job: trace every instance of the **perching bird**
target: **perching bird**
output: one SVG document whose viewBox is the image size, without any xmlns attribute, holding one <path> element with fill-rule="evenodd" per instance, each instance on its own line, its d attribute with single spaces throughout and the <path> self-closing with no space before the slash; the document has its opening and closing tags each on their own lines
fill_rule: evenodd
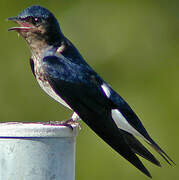
<svg viewBox="0 0 179 180">
<path fill-rule="evenodd" d="M 76 121 L 80 118 L 98 135 L 116 151 L 141 171 L 151 178 L 150 174 L 136 155 L 137 154 L 150 161 L 156 165 L 161 166 L 158 160 L 137 140 L 135 136 L 141 137 L 155 149 L 169 164 L 174 163 L 171 159 L 151 138 L 137 116 L 126 102 L 113 90 L 111 86 L 102 79 L 85 61 L 73 44 L 64 36 L 56 19 L 53 14 L 46 9 L 40 6 L 31 6 L 22 11 L 18 16 L 9 18 L 8 19 L 17 23 L 20 27 L 15 27 L 8 29 L 17 31 L 27 42 L 30 47 L 32 55 L 30 61 L 32 71 L 42 89 L 50 96 L 58 102 L 74 111 L 72 117 L 72 121 Z"/>
</svg>

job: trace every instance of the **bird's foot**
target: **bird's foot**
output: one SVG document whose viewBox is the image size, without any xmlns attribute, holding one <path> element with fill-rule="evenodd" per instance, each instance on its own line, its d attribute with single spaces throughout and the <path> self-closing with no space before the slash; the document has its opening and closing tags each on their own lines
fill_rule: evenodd
<svg viewBox="0 0 179 180">
<path fill-rule="evenodd" d="M 61 121 L 61 124 L 64 126 L 71 128 L 73 131 L 73 126 L 71 125 L 76 124 L 75 120 L 74 122 L 72 118 L 69 119 L 64 121 Z"/>
<path fill-rule="evenodd" d="M 75 121 L 74 122 L 72 118 L 69 119 L 64 121 L 51 121 L 44 123 L 45 125 L 60 126 L 64 126 L 68 127 L 73 130 L 73 125 L 78 125 L 80 130 L 81 128 L 80 124 Z"/>
</svg>

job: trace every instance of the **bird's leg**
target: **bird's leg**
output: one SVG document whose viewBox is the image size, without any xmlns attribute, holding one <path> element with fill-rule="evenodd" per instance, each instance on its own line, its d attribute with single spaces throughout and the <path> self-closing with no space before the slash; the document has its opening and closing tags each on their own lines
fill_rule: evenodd
<svg viewBox="0 0 179 180">
<path fill-rule="evenodd" d="M 60 122 L 65 126 L 70 127 L 72 129 L 73 129 L 72 125 L 74 124 L 78 124 L 81 130 L 80 124 L 76 121 L 79 121 L 80 117 L 74 112 L 71 118 L 65 121 Z"/>
<path fill-rule="evenodd" d="M 79 121 L 80 118 L 77 113 L 74 112 L 71 118 L 72 120 L 72 121 L 76 122 Z"/>
</svg>

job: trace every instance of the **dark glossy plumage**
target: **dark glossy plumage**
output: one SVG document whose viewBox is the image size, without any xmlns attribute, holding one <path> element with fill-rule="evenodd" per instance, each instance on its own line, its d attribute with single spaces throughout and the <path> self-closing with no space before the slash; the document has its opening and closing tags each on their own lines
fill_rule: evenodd
<svg viewBox="0 0 179 180">
<path fill-rule="evenodd" d="M 9 30 L 16 30 L 25 38 L 31 48 L 32 53 L 31 66 L 34 75 L 42 88 L 54 99 L 70 108 L 79 115 L 80 118 L 98 135 L 115 150 L 136 167 L 151 178 L 150 174 L 136 155 L 136 153 L 160 167 L 160 163 L 156 159 L 135 137 L 135 135 L 139 135 L 153 147 L 169 164 L 173 162 L 167 155 L 151 138 L 137 116 L 126 102 L 88 65 L 78 51 L 68 39 L 64 36 L 56 19 L 51 12 L 44 8 L 39 6 L 32 6 L 22 11 L 17 17 L 9 18 L 21 25 L 25 22 L 28 27 L 12 28 Z M 33 28 L 29 28 L 30 25 Z"/>
</svg>

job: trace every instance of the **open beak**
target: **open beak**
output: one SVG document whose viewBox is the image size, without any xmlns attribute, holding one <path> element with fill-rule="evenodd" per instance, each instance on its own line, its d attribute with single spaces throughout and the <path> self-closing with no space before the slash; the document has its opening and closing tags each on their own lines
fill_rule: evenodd
<svg viewBox="0 0 179 180">
<path fill-rule="evenodd" d="M 19 31 L 23 31 L 21 30 L 26 31 L 27 31 L 34 28 L 34 26 L 33 28 L 31 24 L 29 24 L 22 19 L 18 17 L 11 17 L 7 19 L 11 21 L 12 21 L 20 25 L 19 27 L 13 27 L 8 29 L 8 31 L 13 31 L 11 30 Z"/>
</svg>

